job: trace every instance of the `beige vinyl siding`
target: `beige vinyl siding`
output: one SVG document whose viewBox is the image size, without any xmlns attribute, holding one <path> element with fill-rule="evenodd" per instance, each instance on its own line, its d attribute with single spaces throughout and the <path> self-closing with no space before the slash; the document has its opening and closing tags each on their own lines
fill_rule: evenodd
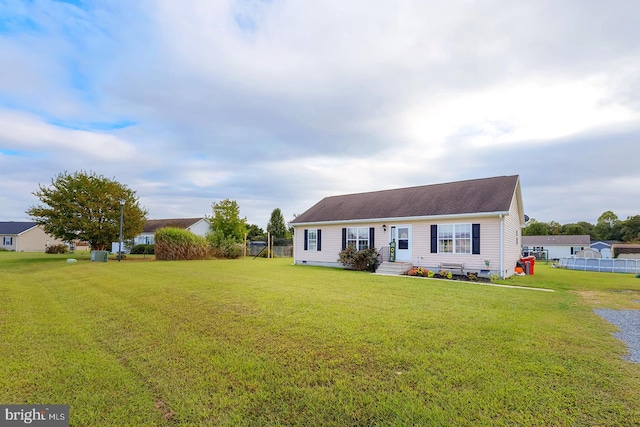
<svg viewBox="0 0 640 427">
<path fill-rule="evenodd" d="M 441 262 L 464 263 L 465 271 L 478 271 L 487 269 L 483 260 L 490 260 L 490 266 L 491 274 L 500 272 L 500 220 L 497 216 L 491 218 L 470 218 L 446 220 L 428 220 L 385 222 L 387 230 L 383 231 L 382 222 L 370 223 L 355 223 L 332 225 L 307 225 L 295 227 L 294 246 L 294 263 L 299 264 L 342 266 L 338 262 L 338 255 L 342 248 L 342 227 L 375 227 L 375 246 L 379 249 L 389 246 L 390 226 L 411 225 L 412 231 L 412 264 L 437 270 Z M 431 253 L 431 225 L 460 224 L 463 223 L 480 224 L 480 254 L 449 254 Z M 317 229 L 322 231 L 321 244 L 321 251 L 304 251 L 304 229 Z"/>
<path fill-rule="evenodd" d="M 18 240 L 18 236 L 14 235 L 0 235 L 0 248 L 1 248 L 8 251 L 15 251 L 16 249 L 16 245 Z M 11 245 L 4 245 L 4 237 L 11 238 Z"/>
<path fill-rule="evenodd" d="M 500 237 L 498 217 L 494 218 L 475 218 L 433 221 L 435 220 L 413 222 L 413 264 L 431 269 L 437 270 L 441 262 L 464 263 L 464 270 L 477 271 L 485 269 L 484 260 L 491 259 L 490 270 L 499 270 Z M 431 253 L 431 225 L 463 224 L 461 223 L 480 224 L 480 254 L 453 254 Z"/>
<path fill-rule="evenodd" d="M 520 220 L 520 213 L 515 193 L 511 203 L 509 214 L 505 216 L 504 221 L 504 277 L 508 277 L 514 274 L 516 263 L 521 258 L 522 236 L 522 230 Z"/>
<path fill-rule="evenodd" d="M 490 270 L 490 274 L 501 274 L 507 277 L 513 274 L 515 265 L 520 256 L 521 232 L 517 199 L 514 197 L 509 213 L 503 217 L 473 218 L 460 218 L 445 220 L 424 220 L 385 222 L 388 230 L 383 231 L 382 222 L 357 223 L 325 225 L 320 224 L 299 226 L 295 226 L 294 247 L 294 263 L 299 264 L 321 265 L 341 267 L 337 260 L 342 247 L 342 228 L 347 227 L 375 227 L 375 248 L 389 247 L 390 226 L 411 225 L 412 232 L 411 241 L 412 257 L 411 264 L 437 270 L 441 262 L 464 263 L 464 271 Z M 431 225 L 462 224 L 480 224 L 480 254 L 455 254 L 431 253 Z M 321 230 L 321 251 L 304 251 L 304 229 L 314 229 Z M 501 221 L 504 221 L 504 270 L 500 272 L 501 250 L 500 232 Z M 484 260 L 490 260 L 490 267 L 485 266 Z"/>
<path fill-rule="evenodd" d="M 47 242 L 52 246 L 55 245 L 63 244 L 64 242 L 46 234 L 40 226 L 37 226 L 26 231 L 14 238 L 14 246 L 17 241 L 17 248 L 14 249 L 20 252 L 44 252 L 46 248 Z"/>
<path fill-rule="evenodd" d="M 389 230 L 383 231 L 382 222 L 378 223 L 370 223 L 355 223 L 332 225 L 321 224 L 313 225 L 296 226 L 294 238 L 294 264 L 301 264 L 323 265 L 336 266 L 342 266 L 338 262 L 339 253 L 342 249 L 342 229 L 346 227 L 375 227 L 374 243 L 377 248 L 388 245 Z M 304 230 L 313 229 L 321 230 L 321 251 L 316 251 L 304 250 Z"/>
</svg>

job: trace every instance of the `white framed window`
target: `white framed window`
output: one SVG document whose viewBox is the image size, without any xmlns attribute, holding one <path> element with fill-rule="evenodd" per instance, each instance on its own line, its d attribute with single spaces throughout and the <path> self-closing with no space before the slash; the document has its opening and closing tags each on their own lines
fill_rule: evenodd
<svg viewBox="0 0 640 427">
<path fill-rule="evenodd" d="M 13 242 L 13 237 L 9 237 L 5 236 L 4 238 L 3 236 L 3 245 L 6 246 L 12 246 Z"/>
<path fill-rule="evenodd" d="M 472 250 L 472 224 L 446 224 L 444 225 L 438 225 L 438 253 L 467 254 L 471 254 Z"/>
<path fill-rule="evenodd" d="M 369 227 L 348 227 L 346 230 L 347 242 L 346 240 L 347 246 L 351 245 L 358 250 L 363 250 L 369 248 Z"/>
<path fill-rule="evenodd" d="M 308 230 L 307 245 L 307 250 L 312 251 L 317 251 L 318 236 L 317 229 L 310 229 Z"/>
</svg>

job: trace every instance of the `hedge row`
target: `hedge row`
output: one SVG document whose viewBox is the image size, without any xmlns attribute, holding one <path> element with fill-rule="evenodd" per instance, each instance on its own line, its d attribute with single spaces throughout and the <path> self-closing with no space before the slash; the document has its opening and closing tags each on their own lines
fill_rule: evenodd
<svg viewBox="0 0 640 427">
<path fill-rule="evenodd" d="M 151 244 L 139 244 L 133 246 L 130 252 L 132 254 L 154 254 L 155 252 L 155 245 Z"/>
</svg>

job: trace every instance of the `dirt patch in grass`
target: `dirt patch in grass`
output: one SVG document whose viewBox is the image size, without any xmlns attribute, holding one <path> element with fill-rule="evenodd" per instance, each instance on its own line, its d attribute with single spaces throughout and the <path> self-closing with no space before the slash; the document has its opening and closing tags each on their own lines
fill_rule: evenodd
<svg viewBox="0 0 640 427">
<path fill-rule="evenodd" d="M 617 290 L 579 290 L 574 292 L 580 295 L 587 305 L 591 307 L 598 308 L 625 309 L 640 309 L 640 291 L 636 290 L 631 290 L 625 289 L 621 290 L 615 289 Z"/>
<path fill-rule="evenodd" d="M 163 414 L 163 416 L 166 420 L 170 420 L 174 417 L 175 413 L 161 400 L 157 399 L 154 403 L 155 408 Z"/>
</svg>

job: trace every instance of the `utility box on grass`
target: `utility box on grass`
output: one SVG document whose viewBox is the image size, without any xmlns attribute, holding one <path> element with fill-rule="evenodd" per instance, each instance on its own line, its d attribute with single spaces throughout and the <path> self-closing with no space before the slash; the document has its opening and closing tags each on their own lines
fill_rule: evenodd
<svg viewBox="0 0 640 427">
<path fill-rule="evenodd" d="M 95 250 L 91 252 L 91 261 L 94 262 L 107 262 L 109 253 L 106 251 L 99 250 Z"/>
</svg>

